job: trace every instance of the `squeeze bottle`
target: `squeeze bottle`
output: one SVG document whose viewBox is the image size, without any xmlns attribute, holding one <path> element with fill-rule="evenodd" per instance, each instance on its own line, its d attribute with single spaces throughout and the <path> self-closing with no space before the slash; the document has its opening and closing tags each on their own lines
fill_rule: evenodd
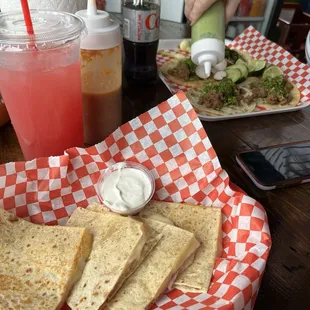
<svg viewBox="0 0 310 310">
<path fill-rule="evenodd" d="M 224 0 L 217 0 L 200 18 L 192 27 L 191 54 L 192 61 L 198 66 L 196 72 L 199 77 L 204 79 L 209 77 L 211 73 L 211 68 L 224 60 L 225 54 L 225 21 Z"/>
<path fill-rule="evenodd" d="M 83 105 L 84 137 L 85 143 L 90 144 L 98 143 L 102 141 L 121 125 L 122 121 L 122 92 L 121 87 L 122 81 L 121 36 L 119 24 L 111 19 L 108 13 L 104 11 L 97 10 L 96 5 L 96 0 L 88 0 L 88 5 L 87 10 L 78 11 L 76 15 L 82 18 L 85 22 L 87 28 L 88 34 L 81 42 L 81 73 L 82 83 Z"/>
</svg>

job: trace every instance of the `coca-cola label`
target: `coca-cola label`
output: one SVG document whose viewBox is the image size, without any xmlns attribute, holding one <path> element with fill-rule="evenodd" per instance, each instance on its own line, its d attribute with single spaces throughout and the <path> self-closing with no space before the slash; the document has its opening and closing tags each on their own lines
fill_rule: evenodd
<svg viewBox="0 0 310 310">
<path fill-rule="evenodd" d="M 123 28 L 124 38 L 131 41 L 141 43 L 147 42 L 151 42 L 155 41 L 159 39 L 160 10 L 148 10 L 150 11 L 135 10 L 128 8 L 124 7 L 123 10 Z"/>
</svg>

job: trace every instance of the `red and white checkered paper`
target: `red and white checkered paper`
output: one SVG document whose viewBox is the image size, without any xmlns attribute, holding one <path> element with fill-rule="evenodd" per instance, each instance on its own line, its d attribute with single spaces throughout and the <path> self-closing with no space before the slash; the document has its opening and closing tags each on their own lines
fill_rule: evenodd
<svg viewBox="0 0 310 310">
<path fill-rule="evenodd" d="M 84 207 L 94 201 L 99 202 L 95 188 L 100 172 L 116 162 L 128 160 L 138 162 L 149 168 L 156 178 L 156 199 L 179 202 L 185 202 L 220 207 L 223 215 L 223 250 L 221 258 L 217 259 L 210 289 L 206 294 L 184 293 L 178 290 L 173 290 L 166 294 L 154 305 L 153 309 L 251 309 L 254 304 L 265 267 L 271 244 L 269 229 L 266 214 L 262 206 L 253 199 L 231 188 L 228 175 L 222 168 L 215 152 L 199 119 L 182 91 L 171 98 L 119 128 L 103 142 L 87 149 L 73 148 L 66 151 L 65 155 L 58 157 L 42 158 L 27 162 L 8 163 L 0 166 L 0 206 L 22 218 L 41 224 L 65 224 L 77 206 Z"/>
<path fill-rule="evenodd" d="M 254 59 L 265 60 L 272 64 L 280 67 L 283 71 L 287 78 L 297 86 L 301 93 L 301 102 L 310 102 L 310 67 L 307 65 L 301 62 L 287 51 L 273 42 L 268 40 L 260 33 L 254 27 L 250 26 L 245 31 L 229 44 L 229 47 L 246 51 L 253 56 Z M 172 93 L 176 93 L 181 90 L 186 91 L 192 87 L 188 87 L 173 82 L 162 76 L 162 77 Z M 168 57 L 158 53 L 157 56 L 157 64 L 159 68 L 165 63 L 173 59 L 173 57 Z M 191 54 L 182 51 L 169 50 L 188 56 Z"/>
</svg>

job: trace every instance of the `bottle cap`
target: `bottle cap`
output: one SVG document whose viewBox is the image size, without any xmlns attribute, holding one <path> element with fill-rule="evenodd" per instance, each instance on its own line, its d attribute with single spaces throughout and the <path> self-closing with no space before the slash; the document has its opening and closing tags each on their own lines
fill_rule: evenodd
<svg viewBox="0 0 310 310">
<path fill-rule="evenodd" d="M 81 49 L 97 50 L 113 48 L 121 43 L 121 37 L 119 23 L 111 19 L 109 14 L 105 11 L 97 10 L 96 4 L 96 0 L 88 0 L 87 10 L 82 10 L 77 12 L 76 15 L 83 19 L 86 25 L 88 35 L 82 40 L 81 45 Z"/>
<path fill-rule="evenodd" d="M 204 61 L 204 70 L 206 75 L 208 75 L 208 78 L 210 76 L 211 72 L 211 66 L 212 68 L 211 63 L 210 61 L 206 61 L 205 63 Z"/>
<path fill-rule="evenodd" d="M 193 62 L 200 68 L 196 70 L 197 75 L 203 79 L 210 76 L 211 72 L 211 68 L 224 60 L 225 54 L 225 43 L 220 40 L 212 38 L 207 38 L 196 41 L 191 47 L 191 57 Z"/>
</svg>

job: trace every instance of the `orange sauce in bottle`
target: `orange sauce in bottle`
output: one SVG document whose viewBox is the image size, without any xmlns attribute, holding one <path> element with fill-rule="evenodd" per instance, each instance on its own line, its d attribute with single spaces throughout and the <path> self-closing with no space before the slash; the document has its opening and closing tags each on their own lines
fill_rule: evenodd
<svg viewBox="0 0 310 310">
<path fill-rule="evenodd" d="M 102 141 L 121 125 L 122 121 L 122 92 L 121 85 L 122 81 L 121 72 L 121 45 L 109 49 L 99 50 L 89 50 L 81 49 L 81 67 L 82 83 L 83 105 L 84 135 L 85 143 L 90 144 L 95 144 Z"/>
</svg>

